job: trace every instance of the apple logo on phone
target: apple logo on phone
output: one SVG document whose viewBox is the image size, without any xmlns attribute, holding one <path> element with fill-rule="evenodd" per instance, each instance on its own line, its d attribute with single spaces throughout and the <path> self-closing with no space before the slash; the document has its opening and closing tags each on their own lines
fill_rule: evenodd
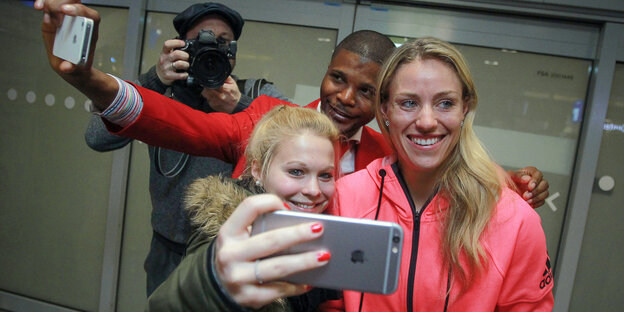
<svg viewBox="0 0 624 312">
<path fill-rule="evenodd" d="M 354 263 L 363 263 L 364 261 L 364 252 L 360 250 L 356 250 L 352 252 L 351 257 L 351 261 Z"/>
</svg>

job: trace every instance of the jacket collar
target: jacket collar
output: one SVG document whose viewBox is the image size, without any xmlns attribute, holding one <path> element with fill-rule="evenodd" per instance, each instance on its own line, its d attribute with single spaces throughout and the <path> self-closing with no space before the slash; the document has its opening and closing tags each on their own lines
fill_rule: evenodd
<svg viewBox="0 0 624 312">
<path fill-rule="evenodd" d="M 399 179 L 392 168 L 392 164 L 396 163 L 397 159 L 395 155 L 390 155 L 373 161 L 365 169 L 379 189 L 381 186 L 381 176 L 378 172 L 383 169 L 386 173 L 384 180 L 381 209 L 390 204 L 399 215 L 404 218 L 413 218 L 413 216 L 408 199 L 399 181 Z M 441 217 L 448 207 L 448 201 L 438 192 L 431 201 L 421 216 L 421 219 L 425 221 L 432 220 L 436 220 Z"/>
</svg>

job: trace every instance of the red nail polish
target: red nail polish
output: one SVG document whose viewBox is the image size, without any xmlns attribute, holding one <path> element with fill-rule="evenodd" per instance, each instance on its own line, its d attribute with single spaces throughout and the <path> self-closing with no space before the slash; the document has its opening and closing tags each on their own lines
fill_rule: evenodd
<svg viewBox="0 0 624 312">
<path fill-rule="evenodd" d="M 313 287 L 309 285 L 304 285 L 305 291 L 309 291 L 313 289 L 315 287 Z"/>
<path fill-rule="evenodd" d="M 330 260 L 331 256 L 332 255 L 328 252 L 319 252 L 317 255 L 317 260 L 318 262 L 322 262 Z"/>
<path fill-rule="evenodd" d="M 292 210 L 291 209 L 288 204 L 284 203 L 283 202 L 284 207 L 288 210 Z"/>
<path fill-rule="evenodd" d="M 316 223 L 311 226 L 311 229 L 313 233 L 318 233 L 322 231 L 323 227 L 324 226 L 320 223 Z"/>
</svg>

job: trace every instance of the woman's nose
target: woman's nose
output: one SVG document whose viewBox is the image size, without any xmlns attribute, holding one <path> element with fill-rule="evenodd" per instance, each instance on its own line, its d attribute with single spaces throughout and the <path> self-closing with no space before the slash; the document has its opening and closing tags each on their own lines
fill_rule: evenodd
<svg viewBox="0 0 624 312">
<path fill-rule="evenodd" d="M 304 195 L 312 197 L 316 197 L 320 195 L 320 186 L 317 180 L 318 179 L 309 179 L 306 184 L 302 191 Z"/>
<path fill-rule="evenodd" d="M 416 125 L 419 130 L 426 132 L 435 129 L 437 125 L 437 121 L 435 113 L 431 107 L 426 104 L 420 111 L 416 117 Z"/>
</svg>

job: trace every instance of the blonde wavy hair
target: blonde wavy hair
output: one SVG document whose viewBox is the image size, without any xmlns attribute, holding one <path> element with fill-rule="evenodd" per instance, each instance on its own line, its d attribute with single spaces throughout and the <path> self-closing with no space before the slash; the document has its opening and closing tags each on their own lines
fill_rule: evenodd
<svg viewBox="0 0 624 312">
<path fill-rule="evenodd" d="M 446 213 L 441 233 L 444 264 L 450 266 L 454 277 L 458 277 L 465 290 L 487 261 L 483 247 L 479 240 L 491 217 L 502 187 L 493 162 L 473 131 L 473 124 L 477 102 L 477 95 L 472 77 L 465 61 L 460 52 L 451 44 L 435 38 L 421 38 L 402 45 L 391 55 L 382 68 L 378 78 L 378 91 L 375 102 L 376 119 L 386 139 L 390 142 L 387 129 L 383 123 L 382 107 L 389 99 L 389 87 L 397 70 L 403 65 L 421 60 L 434 59 L 445 63 L 457 74 L 462 86 L 462 96 L 464 103 L 468 108 L 458 142 L 440 167 L 441 177 L 438 182 L 439 194 L 447 199 L 450 205 Z M 460 255 L 463 251 L 468 258 L 468 268 L 461 267 Z"/>
<path fill-rule="evenodd" d="M 285 139 L 305 135 L 315 135 L 319 137 L 328 139 L 337 151 L 340 132 L 329 118 L 325 115 L 309 108 L 297 107 L 282 105 L 274 108 L 262 117 L 262 118 L 254 128 L 245 151 L 246 161 L 246 167 L 243 177 L 251 177 L 251 167 L 253 160 L 261 165 L 261 176 L 266 176 L 273 158 L 281 146 L 281 144 Z"/>
</svg>

